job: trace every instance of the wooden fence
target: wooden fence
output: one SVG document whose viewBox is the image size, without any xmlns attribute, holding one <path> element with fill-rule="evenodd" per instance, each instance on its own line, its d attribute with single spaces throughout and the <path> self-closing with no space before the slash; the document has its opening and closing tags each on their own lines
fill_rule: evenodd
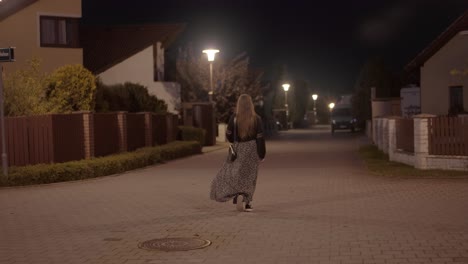
<svg viewBox="0 0 468 264">
<path fill-rule="evenodd" d="M 145 146 L 145 118 L 144 114 L 138 113 L 128 113 L 127 116 L 127 151 L 133 151 L 137 149 Z"/>
<path fill-rule="evenodd" d="M 445 155 L 468 156 L 468 117 L 453 117 L 441 116 L 428 119 L 429 141 L 429 155 Z"/>
<path fill-rule="evenodd" d="M 35 117 L 13 118 L 5 118 L 5 134 L 8 163 L 20 166 L 31 164 L 46 163 L 53 161 L 54 157 L 53 151 L 54 149 L 52 129 L 52 116 L 39 116 Z M 0 142 L 0 148 L 2 143 Z"/>
<path fill-rule="evenodd" d="M 94 126 L 94 132 L 93 130 L 94 138 L 94 155 L 95 157 L 110 155 L 119 152 L 119 144 L 115 143 L 119 141 L 119 132 L 118 115 L 115 113 L 96 113 L 93 120 Z"/>
<path fill-rule="evenodd" d="M 402 118 L 400 119 L 396 119 L 396 146 L 398 150 L 402 150 L 407 152 L 414 153 L 414 122 L 412 118 Z"/>
<path fill-rule="evenodd" d="M 5 134 L 8 162 L 9 166 L 21 166 L 45 163 L 63 162 L 113 154 L 123 151 L 132 151 L 140 147 L 151 146 L 168 143 L 177 139 L 178 129 L 178 119 L 176 115 L 169 114 L 165 115 L 157 115 L 149 113 L 131 113 L 119 112 L 117 113 L 101 113 L 97 114 L 89 113 L 58 114 L 24 117 L 9 117 L 5 119 Z"/>
<path fill-rule="evenodd" d="M 153 123 L 152 130 L 152 135 L 153 141 L 155 145 L 162 145 L 168 143 L 167 131 L 168 129 L 166 116 L 161 114 L 156 114 L 152 115 L 152 125 Z"/>
<path fill-rule="evenodd" d="M 80 160 L 85 158 L 84 138 L 83 115 L 81 114 L 53 114 L 52 117 L 53 156 L 54 158 L 51 162 L 65 162 L 75 160 Z"/>
<path fill-rule="evenodd" d="M 205 134 L 205 146 L 211 146 L 216 144 L 216 137 L 218 131 L 214 113 L 213 104 L 204 102 L 198 102 L 194 103 L 182 103 L 183 121 L 184 126 L 192 126 L 204 129 L 206 133 Z"/>
</svg>

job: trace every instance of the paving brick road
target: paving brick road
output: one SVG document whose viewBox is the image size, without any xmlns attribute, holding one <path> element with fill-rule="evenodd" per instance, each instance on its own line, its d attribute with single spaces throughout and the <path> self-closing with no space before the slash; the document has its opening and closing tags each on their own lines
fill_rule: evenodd
<svg viewBox="0 0 468 264">
<path fill-rule="evenodd" d="M 358 135 L 338 132 L 333 136 L 326 130 L 289 130 L 267 144 L 267 158 L 260 169 L 253 213 L 238 213 L 231 203 L 219 204 L 208 199 L 210 183 L 225 157 L 226 148 L 119 175 L 90 180 L 41 186 L 0 189 L 0 263 L 61 263 L 114 263 L 119 264 L 174 263 L 350 263 L 468 263 L 468 179 L 396 179 L 369 175 L 355 151 L 363 138 Z M 203 249 L 179 252 L 148 251 L 138 248 L 138 243 L 152 239 L 166 237 L 196 237 L 211 240 L 212 245 Z"/>
</svg>

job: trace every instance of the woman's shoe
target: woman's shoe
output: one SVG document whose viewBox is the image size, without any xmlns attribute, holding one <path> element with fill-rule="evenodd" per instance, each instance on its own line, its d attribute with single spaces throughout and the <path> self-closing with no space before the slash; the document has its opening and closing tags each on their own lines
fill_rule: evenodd
<svg viewBox="0 0 468 264">
<path fill-rule="evenodd" d="M 245 208 L 244 207 L 244 197 L 242 195 L 238 195 L 236 201 L 236 209 L 241 212 L 243 212 Z"/>
<path fill-rule="evenodd" d="M 245 205 L 245 211 L 248 212 L 252 212 L 253 210 L 253 208 L 251 204 L 249 203 Z"/>
</svg>

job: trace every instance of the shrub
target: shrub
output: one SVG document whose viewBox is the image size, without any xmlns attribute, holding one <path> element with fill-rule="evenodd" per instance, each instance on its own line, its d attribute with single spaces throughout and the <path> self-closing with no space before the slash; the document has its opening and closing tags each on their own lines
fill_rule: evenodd
<svg viewBox="0 0 468 264">
<path fill-rule="evenodd" d="M 65 113 L 75 111 L 90 110 L 94 109 L 96 86 L 95 76 L 81 65 L 77 64 L 75 65 L 67 65 L 59 68 L 51 74 L 48 81 L 49 83 L 47 91 L 47 96 L 52 104 L 53 106 L 53 112 L 58 113 Z"/>
<path fill-rule="evenodd" d="M 104 84 L 100 81 L 97 81 L 97 88 L 95 112 L 117 111 L 138 112 L 146 111 L 160 113 L 166 113 L 167 109 L 167 105 L 164 101 L 159 99 L 155 95 L 150 95 L 146 87 L 138 84 L 127 82 L 123 84 L 111 85 L 109 86 Z"/>
<path fill-rule="evenodd" d="M 199 142 L 201 146 L 203 146 L 205 142 L 205 136 L 206 132 L 204 129 L 192 127 L 193 126 L 179 126 L 179 130 L 181 131 L 181 139 L 185 141 L 197 141 Z"/>
<path fill-rule="evenodd" d="M 7 116 L 17 116 L 39 114 L 47 113 L 49 109 L 49 105 L 45 99 L 46 75 L 41 72 L 39 59 L 33 59 L 27 62 L 27 67 L 7 75 L 4 82 L 5 114 Z"/>
<path fill-rule="evenodd" d="M 123 172 L 163 162 L 169 160 L 201 153 L 201 146 L 198 142 L 192 141 L 183 142 L 179 141 L 175 141 L 165 145 L 153 147 L 142 148 L 135 151 L 105 157 L 93 158 L 93 159 L 52 164 L 41 164 L 22 167 L 11 167 L 8 178 L 0 177 L 0 186 L 14 186 L 62 182 L 104 176 Z"/>
</svg>

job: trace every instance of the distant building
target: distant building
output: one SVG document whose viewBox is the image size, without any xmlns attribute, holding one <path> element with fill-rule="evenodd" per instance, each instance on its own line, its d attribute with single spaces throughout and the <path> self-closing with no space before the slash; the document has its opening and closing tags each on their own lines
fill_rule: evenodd
<svg viewBox="0 0 468 264">
<path fill-rule="evenodd" d="M 409 75 L 414 77 L 413 82 L 416 86 L 420 85 L 421 105 L 421 113 L 440 115 L 454 114 L 468 110 L 468 76 L 460 74 L 453 74 L 454 70 L 462 71 L 468 68 L 468 9 L 426 48 L 404 68 Z"/>
<path fill-rule="evenodd" d="M 147 87 L 150 94 L 154 95 L 166 102 L 168 106 L 168 111 L 175 113 L 180 109 L 181 99 L 181 91 L 180 84 L 166 81 L 165 76 L 165 49 L 171 44 L 184 28 L 184 24 L 143 24 L 141 25 L 88 26 L 82 28 L 81 35 L 84 52 L 84 66 L 100 77 L 101 81 L 105 84 L 111 85 L 129 82 L 138 83 Z"/>
</svg>

